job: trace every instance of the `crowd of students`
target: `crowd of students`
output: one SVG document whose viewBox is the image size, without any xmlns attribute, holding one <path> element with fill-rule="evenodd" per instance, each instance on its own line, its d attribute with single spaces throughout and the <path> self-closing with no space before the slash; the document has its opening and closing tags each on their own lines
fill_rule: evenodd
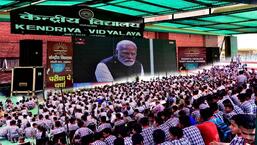
<svg viewBox="0 0 257 145">
<path fill-rule="evenodd" d="M 67 144 L 84 145 L 194 145 L 224 144 L 239 145 L 254 144 L 255 136 L 255 129 L 257 93 L 257 73 L 253 70 L 248 70 L 240 67 L 241 65 L 234 62 L 229 65 L 225 66 L 214 66 L 208 70 L 204 70 L 195 75 L 185 76 L 172 76 L 160 78 L 156 78 L 149 81 L 130 82 L 86 89 L 63 93 L 57 92 L 49 92 L 47 99 L 43 103 L 39 105 L 39 114 L 33 115 L 27 111 L 33 108 L 36 100 L 32 98 L 26 100 L 25 98 L 15 105 L 9 100 L 7 102 L 0 104 L 0 116 L 1 124 L 0 135 L 15 143 L 19 138 L 24 142 L 24 138 L 31 138 L 35 139 L 37 144 L 56 144 L 63 145 Z"/>
</svg>

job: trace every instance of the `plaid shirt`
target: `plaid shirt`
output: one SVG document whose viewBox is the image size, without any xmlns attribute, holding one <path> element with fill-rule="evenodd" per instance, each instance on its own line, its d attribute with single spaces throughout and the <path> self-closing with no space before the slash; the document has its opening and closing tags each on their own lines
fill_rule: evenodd
<svg viewBox="0 0 257 145">
<path fill-rule="evenodd" d="M 245 142 L 243 138 L 236 135 L 232 140 L 230 143 L 230 145 L 245 145 Z"/>
<path fill-rule="evenodd" d="M 244 112 L 239 106 L 235 105 L 234 106 L 234 110 L 236 114 L 243 114 Z"/>
<path fill-rule="evenodd" d="M 178 125 L 179 123 L 179 119 L 176 117 L 172 117 L 165 122 L 165 123 L 170 129 L 170 127 L 174 127 Z"/>
<path fill-rule="evenodd" d="M 144 145 L 153 145 L 154 143 L 153 138 L 153 134 L 152 136 L 154 129 L 152 127 L 149 127 L 142 129 L 141 135 L 143 136 L 144 142 L 143 140 Z"/>
<path fill-rule="evenodd" d="M 125 137 L 124 140 L 124 145 L 132 145 L 133 144 L 132 139 L 131 137 Z"/>
<path fill-rule="evenodd" d="M 228 113 L 227 113 L 224 115 L 228 118 L 226 119 L 231 119 L 234 115 L 238 115 L 237 114 L 234 110 L 232 112 Z"/>
<path fill-rule="evenodd" d="M 109 135 L 108 137 L 104 139 L 104 141 L 106 144 L 107 145 L 113 145 L 114 143 L 114 139 L 115 141 L 116 137 L 112 135 Z"/>
<path fill-rule="evenodd" d="M 184 138 L 181 138 L 177 140 L 178 139 L 171 141 L 171 144 L 169 145 L 191 145 L 191 143 L 187 140 L 189 139 L 182 137 Z"/>
<path fill-rule="evenodd" d="M 112 129 L 112 127 L 110 123 L 104 123 L 100 125 L 99 125 L 97 129 L 97 132 L 101 132 L 103 129 L 108 128 Z"/>
<path fill-rule="evenodd" d="M 246 113 L 252 114 L 253 112 L 253 108 L 252 104 L 248 101 L 246 101 L 242 103 L 240 107 L 241 107 L 245 114 Z"/>
<path fill-rule="evenodd" d="M 160 144 L 161 145 L 171 145 L 171 142 L 170 141 L 166 141 Z"/>
<path fill-rule="evenodd" d="M 77 129 L 74 135 L 74 136 L 78 135 L 82 138 L 83 137 L 90 134 L 94 134 L 94 132 L 90 129 L 86 127 L 82 127 L 82 128 Z"/>
<path fill-rule="evenodd" d="M 190 141 L 191 145 L 205 145 L 205 144 L 199 129 L 195 126 L 189 126 L 191 127 L 184 128 L 183 131 L 184 137 L 188 139 Z"/>
<path fill-rule="evenodd" d="M 165 123 L 163 124 L 162 124 L 155 129 L 162 129 L 160 130 L 164 131 L 165 135 L 165 139 L 167 142 L 170 138 L 169 129 L 169 125 L 168 127 Z"/>
<path fill-rule="evenodd" d="M 253 114 L 255 114 L 256 116 L 257 110 L 257 106 L 255 105 L 253 110 Z"/>
<path fill-rule="evenodd" d="M 257 107 L 255 103 L 255 100 L 252 100 L 248 101 L 252 104 L 253 110 L 253 114 L 257 115 L 256 114 L 256 111 Z"/>
<path fill-rule="evenodd" d="M 115 122 L 114 125 L 115 126 L 120 126 L 125 124 L 125 121 L 123 120 L 119 120 Z"/>
<path fill-rule="evenodd" d="M 92 143 L 90 144 L 93 145 L 106 145 L 106 143 L 100 140 L 98 140 Z"/>
</svg>

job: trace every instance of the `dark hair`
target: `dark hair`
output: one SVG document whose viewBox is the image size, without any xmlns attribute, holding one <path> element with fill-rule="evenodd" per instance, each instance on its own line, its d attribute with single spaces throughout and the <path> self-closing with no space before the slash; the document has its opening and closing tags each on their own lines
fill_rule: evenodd
<svg viewBox="0 0 257 145">
<path fill-rule="evenodd" d="M 78 123 L 77 123 L 80 128 L 84 126 L 84 122 L 82 120 L 78 120 Z"/>
<path fill-rule="evenodd" d="M 155 143 L 155 144 L 159 144 L 164 142 L 165 140 L 165 134 L 163 130 L 159 129 L 158 129 L 154 131 L 153 134 L 153 139 Z"/>
<path fill-rule="evenodd" d="M 88 144 L 92 142 L 93 140 L 93 134 L 89 134 L 89 135 L 84 136 L 81 138 L 81 142 L 84 144 Z"/>
<path fill-rule="evenodd" d="M 132 129 L 135 130 L 136 133 L 141 133 L 142 132 L 142 128 L 140 124 L 136 123 L 132 125 Z"/>
<path fill-rule="evenodd" d="M 55 124 L 56 127 L 61 127 L 61 122 L 60 121 L 56 121 Z"/>
<path fill-rule="evenodd" d="M 244 93 L 240 93 L 239 95 L 238 93 L 238 98 L 240 101 L 241 102 L 245 101 L 246 99 L 246 94 Z"/>
<path fill-rule="evenodd" d="M 132 139 L 133 145 L 141 144 L 143 141 L 144 140 L 142 135 L 138 133 L 136 135 L 135 133 L 132 137 Z"/>
<path fill-rule="evenodd" d="M 213 114 L 210 108 L 204 108 L 206 109 L 201 109 L 200 112 L 201 118 L 205 121 L 207 121 Z"/>
<path fill-rule="evenodd" d="M 218 109 L 218 104 L 216 103 L 213 103 L 209 104 L 211 110 L 214 115 L 214 112 L 218 110 L 219 108 Z"/>
<path fill-rule="evenodd" d="M 235 122 L 238 126 L 242 124 L 243 118 L 242 120 L 243 116 L 242 115 L 244 114 L 238 114 L 233 116 L 232 116 L 230 120 L 233 121 L 231 120 L 235 121 Z"/>
<path fill-rule="evenodd" d="M 147 117 L 144 117 L 140 119 L 140 124 L 143 126 L 149 125 L 149 121 Z"/>
<path fill-rule="evenodd" d="M 183 137 L 183 130 L 177 127 L 171 127 L 169 130 L 170 134 L 174 135 L 173 136 L 178 138 L 179 139 Z"/>
<path fill-rule="evenodd" d="M 240 117 L 242 120 L 241 124 L 238 125 L 247 129 L 254 129 L 255 127 L 256 116 L 252 114 L 240 114 Z"/>
<path fill-rule="evenodd" d="M 114 145 L 125 145 L 124 140 L 123 138 L 116 138 L 114 141 Z"/>
<path fill-rule="evenodd" d="M 230 100 L 228 99 L 224 100 L 223 103 L 224 107 L 229 107 L 233 109 L 234 109 L 234 107 Z"/>
<path fill-rule="evenodd" d="M 183 125 L 183 127 L 187 127 L 191 126 L 190 117 L 188 116 L 180 116 L 179 119 L 179 123 Z"/>
<path fill-rule="evenodd" d="M 112 132 L 110 128 L 106 128 L 101 131 L 104 133 L 111 134 Z"/>
</svg>

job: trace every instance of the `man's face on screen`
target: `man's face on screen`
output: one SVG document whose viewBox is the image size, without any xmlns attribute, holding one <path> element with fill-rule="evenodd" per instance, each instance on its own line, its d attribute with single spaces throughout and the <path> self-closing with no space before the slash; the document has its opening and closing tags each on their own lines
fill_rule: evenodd
<svg viewBox="0 0 257 145">
<path fill-rule="evenodd" d="M 131 66 L 135 63 L 137 54 L 137 48 L 135 46 L 131 45 L 127 45 L 123 47 L 118 50 L 118 60 L 123 64 L 127 66 Z"/>
</svg>

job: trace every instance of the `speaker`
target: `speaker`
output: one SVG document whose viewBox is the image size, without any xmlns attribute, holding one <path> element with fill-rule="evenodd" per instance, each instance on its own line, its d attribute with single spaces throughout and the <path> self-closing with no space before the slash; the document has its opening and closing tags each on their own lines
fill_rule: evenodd
<svg viewBox="0 0 257 145">
<path fill-rule="evenodd" d="M 14 68 L 12 74 L 12 81 L 11 92 L 18 93 L 27 93 L 28 91 L 33 92 L 43 90 L 43 83 L 44 77 L 43 73 L 44 71 L 42 67 L 16 67 L 18 68 Z M 24 75 L 25 74 L 27 75 Z"/>
<path fill-rule="evenodd" d="M 22 66 L 42 66 L 42 40 L 20 40 L 20 54 L 19 65 Z"/>
<path fill-rule="evenodd" d="M 206 63 L 208 64 L 219 61 L 220 59 L 220 48 L 218 47 L 206 47 Z"/>
<path fill-rule="evenodd" d="M 13 73 L 13 91 L 29 91 L 27 90 L 32 91 L 33 89 L 33 69 L 32 67 L 30 68 L 14 68 Z M 27 75 L 24 75 L 25 74 Z"/>
</svg>

